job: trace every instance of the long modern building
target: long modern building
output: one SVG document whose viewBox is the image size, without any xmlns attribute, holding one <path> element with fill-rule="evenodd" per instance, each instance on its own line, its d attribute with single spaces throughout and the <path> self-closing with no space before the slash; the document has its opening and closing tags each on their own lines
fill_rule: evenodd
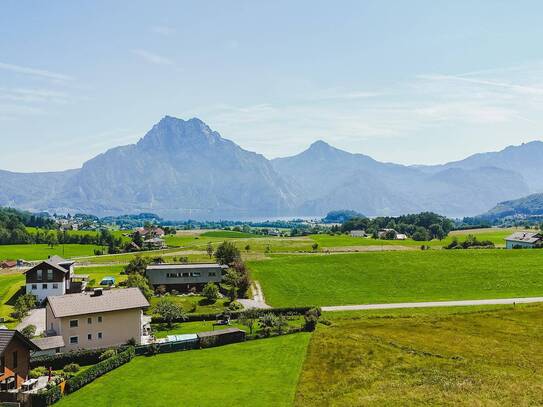
<svg viewBox="0 0 543 407">
<path fill-rule="evenodd" d="M 221 283 L 223 272 L 229 267 L 216 264 L 155 264 L 147 266 L 146 275 L 154 288 L 162 285 L 166 286 L 166 290 L 188 291 L 193 288 L 200 290 L 209 282 L 217 283 Z"/>
</svg>

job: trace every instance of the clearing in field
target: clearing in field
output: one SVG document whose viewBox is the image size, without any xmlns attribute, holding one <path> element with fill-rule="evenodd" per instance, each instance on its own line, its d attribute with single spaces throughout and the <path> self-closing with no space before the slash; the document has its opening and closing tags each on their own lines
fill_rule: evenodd
<svg viewBox="0 0 543 407">
<path fill-rule="evenodd" d="M 258 340 L 215 348 L 164 354 L 151 357 L 138 357 L 129 363 L 101 377 L 92 383 L 63 399 L 58 403 L 58 407 L 79 406 L 91 406 L 95 407 L 108 406 L 228 406 L 289 406 L 293 404 L 296 386 L 306 352 L 310 334 L 302 333 L 268 339 Z"/>
<path fill-rule="evenodd" d="M 426 301 L 504 298 L 539 296 L 543 295 L 543 250 L 439 250 L 318 255 L 273 256 L 271 260 L 248 262 L 253 278 L 260 281 L 267 303 L 273 306 L 338 305 Z"/>
<path fill-rule="evenodd" d="M 340 319 L 334 319 L 330 327 L 319 325 L 311 340 L 298 387 L 295 406 L 356 406 L 467 405 L 511 405 L 543 405 L 543 306 L 532 305 L 493 311 L 482 311 L 453 313 L 449 310 L 419 310 L 415 315 L 369 316 L 361 313 Z"/>
</svg>

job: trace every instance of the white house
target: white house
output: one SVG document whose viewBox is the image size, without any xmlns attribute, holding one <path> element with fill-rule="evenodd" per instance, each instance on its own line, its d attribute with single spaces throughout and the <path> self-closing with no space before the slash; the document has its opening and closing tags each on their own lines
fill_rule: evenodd
<svg viewBox="0 0 543 407">
<path fill-rule="evenodd" d="M 350 232 L 350 236 L 353 237 L 366 237 L 366 232 L 363 230 L 353 230 Z"/>
<path fill-rule="evenodd" d="M 543 234 L 536 232 L 523 231 L 519 232 L 516 232 L 506 238 L 505 237 L 506 245 L 506 249 L 521 248 L 532 248 L 539 247 L 543 246 Z"/>
</svg>

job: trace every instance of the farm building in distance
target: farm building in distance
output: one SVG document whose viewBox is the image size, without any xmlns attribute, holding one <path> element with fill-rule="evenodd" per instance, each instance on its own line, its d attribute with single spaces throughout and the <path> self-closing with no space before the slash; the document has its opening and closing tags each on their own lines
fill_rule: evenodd
<svg viewBox="0 0 543 407">
<path fill-rule="evenodd" d="M 363 230 L 353 230 L 350 232 L 350 236 L 353 237 L 365 237 L 367 236 L 365 231 Z"/>
<path fill-rule="evenodd" d="M 219 283 L 222 281 L 222 272 L 228 267 L 217 264 L 153 264 L 148 266 L 145 273 L 151 284 L 155 289 L 159 286 L 164 285 L 168 291 L 174 289 L 178 291 L 187 291 L 194 287 L 198 290 L 202 289 L 208 282 Z"/>
<path fill-rule="evenodd" d="M 40 263 L 25 272 L 26 282 L 26 293 L 36 296 L 39 303 L 44 300 L 49 296 L 61 295 L 73 293 L 78 293 L 84 290 L 88 279 L 88 275 L 76 275 L 74 272 L 74 262 L 66 260 L 58 256 L 52 256 L 47 260 Z"/>
<path fill-rule="evenodd" d="M 522 232 L 516 232 L 506 238 L 505 237 L 506 245 L 506 249 L 523 248 L 532 248 L 543 247 L 543 234 L 538 232 L 520 231 Z"/>
</svg>

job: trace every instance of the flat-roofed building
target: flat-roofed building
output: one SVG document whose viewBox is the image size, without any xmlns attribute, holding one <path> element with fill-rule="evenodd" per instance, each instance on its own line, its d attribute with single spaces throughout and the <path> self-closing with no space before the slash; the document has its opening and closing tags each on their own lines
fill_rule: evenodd
<svg viewBox="0 0 543 407">
<path fill-rule="evenodd" d="M 165 285 L 167 290 L 188 291 L 193 288 L 200 290 L 210 281 L 217 284 L 221 282 L 223 273 L 228 267 L 222 265 L 209 263 L 211 264 L 154 264 L 147 266 L 146 275 L 155 290 L 158 286 Z"/>
</svg>

